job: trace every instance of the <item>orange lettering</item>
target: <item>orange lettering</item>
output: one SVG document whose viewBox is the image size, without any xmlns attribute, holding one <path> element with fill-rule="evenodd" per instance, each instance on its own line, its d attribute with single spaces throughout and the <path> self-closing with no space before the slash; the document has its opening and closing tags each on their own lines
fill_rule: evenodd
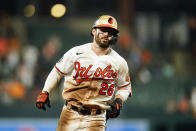
<svg viewBox="0 0 196 131">
<path fill-rule="evenodd" d="M 75 66 L 76 74 L 77 75 L 73 76 L 74 79 L 78 77 L 80 68 L 80 63 L 79 62 L 75 62 Z"/>
<path fill-rule="evenodd" d="M 103 70 L 99 67 L 95 70 L 97 71 L 93 74 L 97 77 L 99 77 L 101 75 L 102 71 Z"/>
<path fill-rule="evenodd" d="M 85 77 L 89 77 L 93 74 L 87 75 L 87 73 L 88 73 L 90 69 L 93 65 L 89 65 L 89 66 L 85 72 L 83 76 Z M 85 67 L 85 69 L 86 69 L 86 68 Z"/>
<path fill-rule="evenodd" d="M 111 69 L 111 65 L 108 65 L 103 71 L 101 75 L 102 77 L 106 77 L 105 73 L 106 73 Z"/>
</svg>

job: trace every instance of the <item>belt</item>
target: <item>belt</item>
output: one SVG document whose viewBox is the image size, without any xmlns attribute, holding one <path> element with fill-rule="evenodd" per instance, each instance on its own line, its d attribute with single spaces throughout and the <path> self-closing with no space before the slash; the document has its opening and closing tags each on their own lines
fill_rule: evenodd
<svg viewBox="0 0 196 131">
<path fill-rule="evenodd" d="M 79 113 L 79 114 L 86 115 L 98 115 L 102 113 L 101 109 L 95 109 L 83 106 L 82 107 L 78 107 L 74 105 L 70 104 L 70 109 L 71 109 Z M 65 103 L 66 107 L 68 104 L 66 101 Z"/>
</svg>

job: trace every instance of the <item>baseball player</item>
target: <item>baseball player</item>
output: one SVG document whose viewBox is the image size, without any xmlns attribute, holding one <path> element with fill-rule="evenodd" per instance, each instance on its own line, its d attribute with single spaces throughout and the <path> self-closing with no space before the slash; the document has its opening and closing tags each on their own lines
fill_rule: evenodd
<svg viewBox="0 0 196 131">
<path fill-rule="evenodd" d="M 93 37 L 93 42 L 74 47 L 65 53 L 63 57 L 57 62 L 52 70 L 49 74 L 47 78 L 43 89 L 37 98 L 36 103 L 36 107 L 40 109 L 46 110 L 45 104 L 50 107 L 49 93 L 54 89 L 61 78 L 64 77 L 64 86 L 63 90 L 62 95 L 65 100 L 65 103 L 63 107 L 56 131 L 73 131 L 77 130 L 82 131 L 105 131 L 106 125 L 106 119 L 118 117 L 123 104 L 131 94 L 131 85 L 129 75 L 129 71 L 127 63 L 120 55 L 111 48 L 111 45 L 115 44 L 117 40 L 119 32 L 117 28 L 117 22 L 115 18 L 109 15 L 103 15 L 98 18 L 95 22 L 93 26 L 91 34 Z"/>
</svg>

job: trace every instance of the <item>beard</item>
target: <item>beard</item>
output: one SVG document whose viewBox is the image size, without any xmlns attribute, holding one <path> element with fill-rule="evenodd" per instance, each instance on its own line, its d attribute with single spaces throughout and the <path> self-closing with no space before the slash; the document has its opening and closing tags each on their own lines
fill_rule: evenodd
<svg viewBox="0 0 196 131">
<path fill-rule="evenodd" d="M 95 35 L 95 39 L 96 43 L 100 46 L 98 47 L 104 48 L 108 48 L 110 45 L 110 40 L 109 39 L 106 41 L 104 41 L 104 38 L 100 38 L 99 35 L 99 33 Z"/>
</svg>

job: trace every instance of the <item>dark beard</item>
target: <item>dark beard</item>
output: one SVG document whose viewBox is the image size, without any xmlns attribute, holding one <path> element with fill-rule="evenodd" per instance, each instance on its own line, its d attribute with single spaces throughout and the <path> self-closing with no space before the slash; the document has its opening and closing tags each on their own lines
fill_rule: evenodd
<svg viewBox="0 0 196 131">
<path fill-rule="evenodd" d="M 98 33 L 95 37 L 95 39 L 96 43 L 100 46 L 99 47 L 103 48 L 107 48 L 111 45 L 109 43 L 111 42 L 103 43 L 102 43 L 100 38 L 98 37 L 99 35 Z"/>
</svg>

